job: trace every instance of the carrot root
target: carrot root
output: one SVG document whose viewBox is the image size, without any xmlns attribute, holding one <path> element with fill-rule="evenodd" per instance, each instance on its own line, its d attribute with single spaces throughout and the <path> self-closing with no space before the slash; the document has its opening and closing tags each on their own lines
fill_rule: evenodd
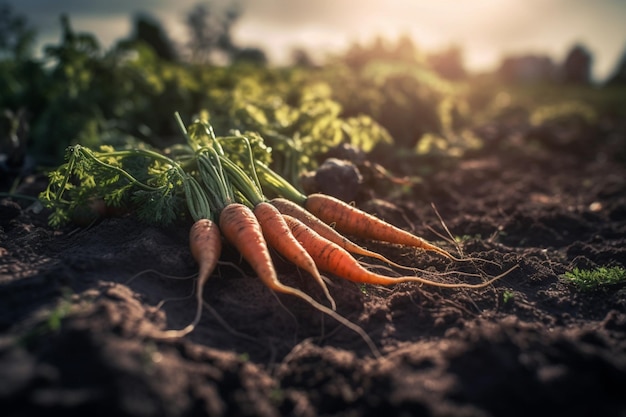
<svg viewBox="0 0 626 417">
<path fill-rule="evenodd" d="M 371 339 L 361 327 L 348 320 L 332 309 L 321 304 L 305 293 L 295 288 L 283 284 L 279 281 L 260 225 L 253 213 L 246 205 L 234 203 L 225 207 L 220 215 L 220 227 L 226 239 L 234 245 L 258 275 L 260 280 L 271 290 L 298 297 L 319 311 L 324 313 L 360 335 L 375 356 L 379 357 L 380 353 Z"/>
<path fill-rule="evenodd" d="M 336 310 L 336 304 L 320 274 L 315 263 L 309 254 L 294 237 L 290 229 L 279 210 L 268 202 L 261 202 L 254 207 L 253 212 L 258 220 L 264 235 L 269 246 L 273 248 L 295 265 L 303 269 L 309 273 L 321 287 L 333 310 Z"/>
<path fill-rule="evenodd" d="M 270 201 L 281 213 L 289 215 L 299 220 L 325 238 L 340 246 L 349 252 L 358 255 L 369 257 L 381 261 L 397 268 L 415 271 L 418 269 L 399 264 L 390 260 L 384 256 L 376 252 L 368 250 L 358 245 L 339 233 L 333 228 L 316 217 L 311 213 L 301 206 L 289 200 L 282 198 L 275 198 Z"/>
<path fill-rule="evenodd" d="M 449 259 L 456 259 L 450 253 L 434 245 L 419 237 L 379 219 L 374 216 L 331 196 L 317 193 L 308 195 L 303 207 L 327 224 L 335 224 L 336 229 L 340 232 L 357 237 L 416 247 L 421 249 L 438 253 Z"/>
<path fill-rule="evenodd" d="M 296 238 L 311 255 L 320 270 L 324 271 L 354 282 L 387 286 L 407 282 L 411 282 L 443 288 L 469 288 L 476 289 L 485 287 L 507 274 L 510 270 L 505 273 L 480 284 L 455 283 L 455 284 L 438 282 L 414 276 L 389 277 L 372 272 L 366 269 L 342 247 L 326 239 L 298 220 L 288 215 L 283 215 Z"/>
<path fill-rule="evenodd" d="M 197 308 L 194 320 L 184 328 L 179 330 L 171 330 L 163 332 L 162 337 L 167 338 L 176 338 L 185 336 L 194 330 L 201 319 L 203 306 L 203 292 L 205 284 L 217 265 L 222 250 L 221 235 L 219 228 L 214 222 L 208 219 L 200 219 L 192 225 L 189 233 L 190 249 L 192 256 L 198 264 L 199 268 L 198 276 L 196 284 L 197 288 L 196 295 Z"/>
</svg>

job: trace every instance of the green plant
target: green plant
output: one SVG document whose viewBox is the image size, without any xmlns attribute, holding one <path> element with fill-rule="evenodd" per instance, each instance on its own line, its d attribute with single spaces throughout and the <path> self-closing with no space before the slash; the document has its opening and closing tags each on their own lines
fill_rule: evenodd
<svg viewBox="0 0 626 417">
<path fill-rule="evenodd" d="M 480 240 L 482 238 L 481 234 L 477 234 L 473 235 L 466 234 L 464 235 L 455 236 L 454 239 L 456 243 L 463 243 L 471 240 L 474 239 Z"/>
<path fill-rule="evenodd" d="M 38 341 L 50 335 L 55 334 L 61 331 L 63 320 L 71 313 L 74 305 L 71 298 L 73 293 L 68 289 L 63 289 L 61 296 L 53 307 L 42 312 L 40 317 L 34 325 L 26 330 L 18 339 L 18 343 L 23 346 L 28 347 L 36 345 Z"/>
<path fill-rule="evenodd" d="M 515 296 L 513 292 L 508 290 L 505 290 L 502 295 L 502 299 L 504 304 L 508 304 L 507 305 L 513 301 Z"/>
<path fill-rule="evenodd" d="M 590 291 L 602 287 L 626 282 L 626 269 L 619 266 L 612 267 L 600 267 L 590 270 L 575 268 L 573 270 L 562 275 L 563 279 L 577 287 L 581 291 Z"/>
</svg>

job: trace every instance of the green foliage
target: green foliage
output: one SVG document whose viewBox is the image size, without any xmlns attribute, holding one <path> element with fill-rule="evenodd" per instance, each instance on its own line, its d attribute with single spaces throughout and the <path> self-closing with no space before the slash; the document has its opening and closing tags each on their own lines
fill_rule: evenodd
<svg viewBox="0 0 626 417">
<path fill-rule="evenodd" d="M 269 162 L 269 148 L 272 152 L 271 161 L 274 169 L 294 184 L 303 170 L 315 168 L 317 163 L 316 157 L 343 142 L 350 143 L 370 151 L 377 143 L 392 143 L 391 136 L 382 126 L 366 115 L 351 117 L 342 117 L 342 107 L 332 96 L 332 89 L 327 83 L 315 80 L 306 73 L 295 69 L 283 71 L 264 69 L 257 69 L 251 72 L 249 67 L 232 67 L 235 73 L 239 72 L 239 77 L 229 79 L 227 91 L 220 87 L 212 89 L 204 108 L 210 116 L 208 120 L 217 132 L 239 135 L 241 131 L 251 140 L 253 148 L 262 161 Z"/>
<path fill-rule="evenodd" d="M 441 132 L 441 123 L 438 111 L 439 103 L 454 90 L 453 85 L 441 79 L 434 74 L 418 64 L 373 61 L 358 70 L 339 65 L 326 67 L 323 74 L 331 88 L 334 98 L 342 105 L 343 113 L 346 117 L 354 117 L 360 115 L 368 115 L 386 129 L 397 144 L 407 148 L 414 147 L 425 133 Z"/>
<path fill-rule="evenodd" d="M 54 333 L 58 333 L 61 329 L 65 318 L 69 316 L 75 307 L 75 304 L 72 300 L 72 292 L 68 289 L 63 289 L 61 297 L 57 300 L 55 305 L 51 309 L 44 311 L 38 321 L 30 328 L 25 331 L 20 337 L 18 343 L 26 347 L 36 346 L 42 342 L 40 341 Z"/>
<path fill-rule="evenodd" d="M 98 153 L 80 145 L 74 145 L 67 148 L 66 162 L 48 173 L 49 181 L 47 188 L 38 196 L 45 207 L 51 210 L 49 222 L 52 227 L 59 227 L 70 221 L 76 213 L 102 200 L 107 207 L 125 207 L 133 204 L 140 219 L 152 223 L 167 224 L 175 220 L 182 211 L 182 199 L 178 196 L 182 191 L 182 180 L 178 168 L 168 163 L 166 158 L 148 150 L 136 149 L 125 151 L 116 151 L 110 147 L 103 146 Z"/>
<path fill-rule="evenodd" d="M 555 104 L 545 105 L 537 107 L 530 115 L 530 123 L 536 126 L 552 122 L 559 122 L 559 120 L 576 118 L 580 119 L 582 123 L 593 124 L 597 119 L 597 114 L 591 106 L 581 101 L 565 101 Z"/>
<path fill-rule="evenodd" d="M 515 296 L 514 292 L 507 290 L 502 293 L 502 300 L 505 305 L 507 305 L 512 302 L 514 301 Z"/>
<path fill-rule="evenodd" d="M 507 123 L 529 124 L 534 126 L 538 126 L 548 123 L 568 122 L 574 120 L 590 125 L 596 123 L 601 115 L 607 115 L 618 119 L 626 115 L 624 111 L 624 88 L 599 88 L 592 86 L 575 86 L 552 83 L 542 83 L 534 85 L 509 85 L 499 82 L 495 79 L 485 79 L 471 85 L 467 93 L 467 101 L 472 109 L 472 118 L 475 122 L 496 121 Z"/>
<path fill-rule="evenodd" d="M 590 270 L 575 268 L 573 270 L 562 275 L 562 278 L 573 285 L 581 291 L 589 291 L 615 284 L 622 284 L 626 282 L 626 269 L 619 266 L 615 266 L 613 267 L 600 267 Z"/>
<path fill-rule="evenodd" d="M 93 35 L 74 32 L 68 18 L 61 18 L 62 35 L 58 44 L 49 46 L 40 62 L 24 53 L 0 56 L 0 108 L 24 109 L 31 115 L 28 151 L 42 165 L 62 164 L 66 147 L 78 143 L 92 149 L 104 144 L 117 145 L 145 143 L 159 150 L 179 143 L 178 128 L 172 116 L 177 111 L 188 122 L 204 111 L 206 120 L 221 136 L 244 136 L 249 139 L 256 157 L 271 165 L 273 169 L 296 185 L 302 171 L 315 168 L 320 156 L 338 144 L 349 143 L 369 152 L 392 142 L 396 151 L 412 155 L 456 158 L 485 145 L 474 129 L 489 120 L 510 122 L 516 118 L 527 125 L 569 122 L 595 123 L 604 112 L 611 112 L 617 118 L 624 117 L 623 92 L 568 86 L 517 87 L 504 85 L 493 78 L 443 77 L 434 69 L 437 65 L 423 58 L 408 38 L 401 38 L 395 45 L 379 40 L 366 47 L 356 46 L 319 68 L 305 67 L 274 68 L 246 63 L 234 63 L 223 66 L 207 65 L 202 51 L 196 50 L 196 61 L 180 62 L 137 33 L 104 52 Z M 220 38 L 219 33 L 227 35 L 238 14 L 235 8 L 220 18 L 213 10 L 195 9 L 188 17 L 195 19 L 196 31 L 211 40 L 210 50 L 233 49 L 232 40 Z M 30 33 L 21 20 L 18 33 L 27 45 Z M 228 145 L 231 154 L 239 154 L 241 143 L 234 141 Z M 223 22 L 212 28 L 206 21 L 212 16 Z M 122 195 L 110 195 L 111 201 L 124 200 Z"/>
</svg>

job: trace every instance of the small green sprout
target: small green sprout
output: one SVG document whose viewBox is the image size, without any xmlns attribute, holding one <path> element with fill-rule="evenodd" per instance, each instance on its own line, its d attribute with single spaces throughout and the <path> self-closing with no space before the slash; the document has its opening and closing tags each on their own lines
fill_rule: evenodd
<svg viewBox="0 0 626 417">
<path fill-rule="evenodd" d="M 74 306 L 71 298 L 73 293 L 68 289 L 63 289 L 61 297 L 51 309 L 43 311 L 41 316 L 33 326 L 27 329 L 19 338 L 18 343 L 25 347 L 29 347 L 35 345 L 40 340 L 51 334 L 55 334 L 61 331 L 62 327 L 63 321 L 71 313 Z"/>
<path fill-rule="evenodd" d="M 605 286 L 623 283 L 626 282 L 626 269 L 619 266 L 615 266 L 613 267 L 600 267 L 590 270 L 575 268 L 573 270 L 562 275 L 563 279 L 571 283 L 581 291 L 590 291 Z"/>
<path fill-rule="evenodd" d="M 508 304 L 512 302 L 513 301 L 515 296 L 513 292 L 508 290 L 505 290 L 502 295 L 504 304 Z"/>
<path fill-rule="evenodd" d="M 269 397 L 270 401 L 274 404 L 279 405 L 283 403 L 285 398 L 285 391 L 280 388 L 274 388 L 269 392 Z"/>
<path fill-rule="evenodd" d="M 365 296 L 369 295 L 368 289 L 366 285 L 365 284 L 361 284 L 360 286 L 359 284 L 359 288 L 362 294 L 367 295 Z"/>
<path fill-rule="evenodd" d="M 455 242 L 458 243 L 464 243 L 473 239 L 475 239 L 479 240 L 482 238 L 481 234 L 471 235 L 466 235 L 468 234 L 464 235 L 458 235 L 454 237 Z"/>
</svg>

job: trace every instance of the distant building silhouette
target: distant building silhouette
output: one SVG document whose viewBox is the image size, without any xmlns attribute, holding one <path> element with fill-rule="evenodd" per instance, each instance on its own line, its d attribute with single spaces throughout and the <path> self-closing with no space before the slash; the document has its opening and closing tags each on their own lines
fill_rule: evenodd
<svg viewBox="0 0 626 417">
<path fill-rule="evenodd" d="M 547 82 L 555 81 L 558 69 L 552 59 L 544 55 L 530 55 L 524 55 L 507 57 L 502 60 L 498 73 L 501 78 L 505 81 L 518 83 Z"/>
<path fill-rule="evenodd" d="M 591 84 L 592 54 L 583 46 L 579 44 L 572 47 L 566 56 L 562 64 L 555 63 L 551 58 L 545 55 L 532 54 L 513 56 L 508 56 L 503 59 L 497 73 L 503 81 L 514 83 L 559 82 L 570 84 Z"/>
</svg>

